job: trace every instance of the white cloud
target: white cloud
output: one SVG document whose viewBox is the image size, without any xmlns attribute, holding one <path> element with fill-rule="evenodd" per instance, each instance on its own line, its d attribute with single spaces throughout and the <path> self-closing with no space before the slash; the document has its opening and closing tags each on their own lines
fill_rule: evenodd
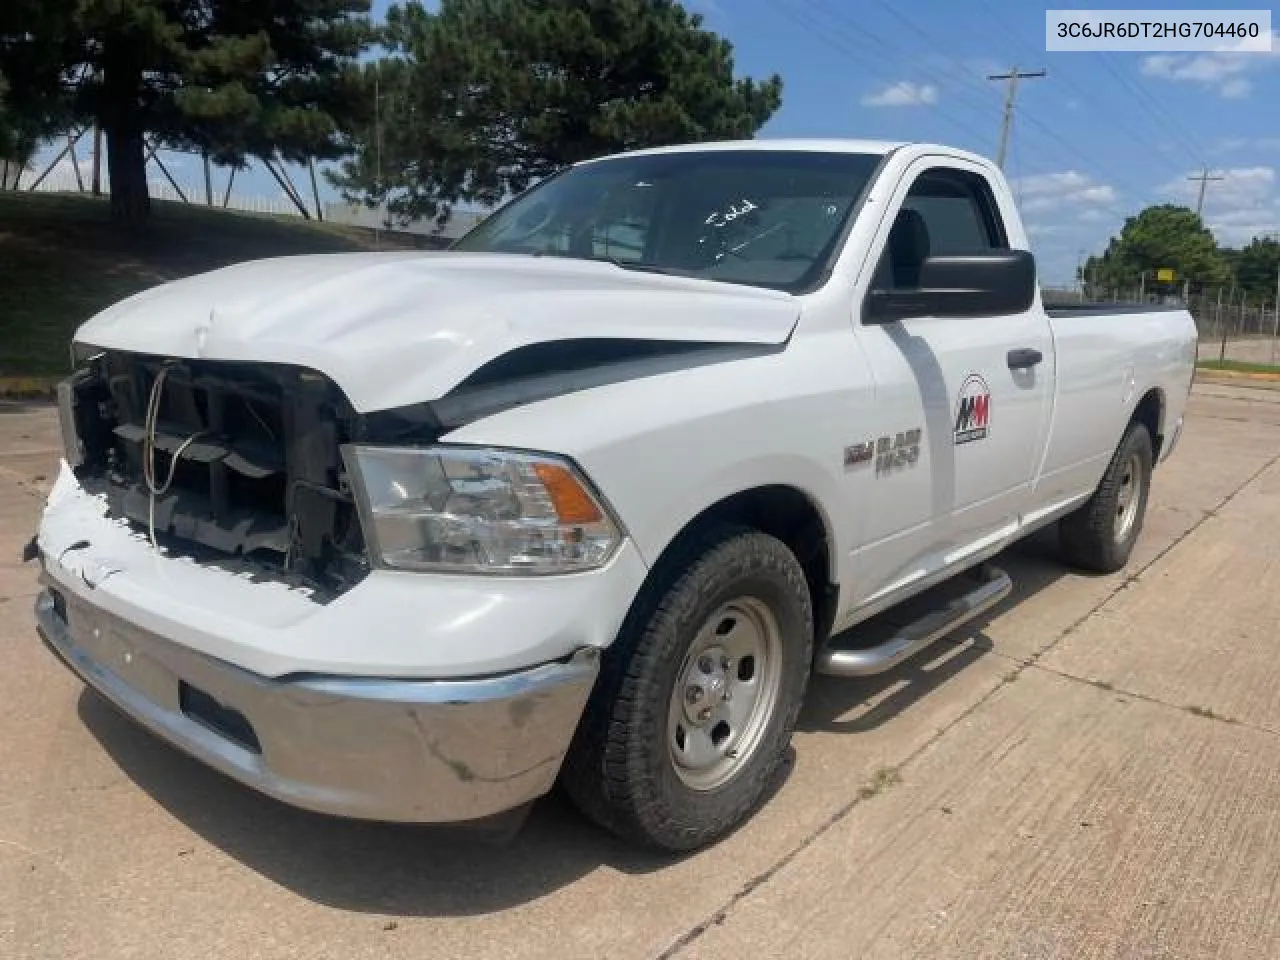
<svg viewBox="0 0 1280 960">
<path fill-rule="evenodd" d="M 1105 248 L 1107 237 L 1119 231 L 1122 217 L 1115 211 L 1121 200 L 1116 188 L 1080 171 L 1070 169 L 1022 177 L 1011 184 L 1023 215 L 1044 282 L 1049 285 L 1068 285 L 1073 282 L 1075 267 L 1083 252 L 1098 252 Z"/>
<path fill-rule="evenodd" d="M 1256 235 L 1280 232 L 1280 172 L 1273 166 L 1259 165 L 1210 171 L 1224 179 L 1207 183 L 1203 216 L 1206 224 L 1213 232 L 1220 243 L 1236 246 L 1247 243 Z M 1172 180 L 1162 186 L 1160 191 L 1165 197 L 1193 208 L 1198 198 L 1199 182 L 1185 178 L 1199 175 L 1199 171 L 1191 171 L 1183 178 Z"/>
<path fill-rule="evenodd" d="M 938 102 L 938 88 L 931 84 L 918 84 L 905 80 L 889 85 L 883 89 L 863 96 L 860 101 L 863 106 L 874 107 L 892 107 L 930 105 Z"/>
<path fill-rule="evenodd" d="M 1094 181 L 1089 175 L 1074 170 L 1027 176 L 1013 182 L 1014 195 L 1021 197 L 1020 208 L 1025 213 L 1042 213 L 1059 210 L 1065 207 L 1086 208 L 1103 207 L 1116 203 L 1118 195 L 1114 187 Z"/>
<path fill-rule="evenodd" d="M 1276 180 L 1276 172 L 1273 167 L 1259 166 L 1210 171 L 1210 176 L 1222 176 L 1221 180 L 1210 181 L 1206 186 L 1206 196 L 1209 202 L 1235 207 L 1262 202 L 1273 192 Z M 1198 181 L 1201 171 L 1195 170 L 1168 182 L 1161 187 L 1161 193 L 1182 200 L 1196 200 L 1200 185 Z"/>
<path fill-rule="evenodd" d="M 1157 54 L 1144 58 L 1141 65 L 1143 75 L 1179 82 L 1191 82 L 1216 91 L 1222 98 L 1239 99 L 1249 96 L 1253 89 L 1253 83 L 1244 75 L 1275 65 L 1280 59 L 1280 31 L 1273 31 L 1271 51 L 1248 47 L 1248 40 L 1225 46 L 1222 50 L 1192 54 Z"/>
<path fill-rule="evenodd" d="M 1251 82 L 1243 78 L 1235 78 L 1226 82 L 1219 88 L 1219 92 L 1222 97 L 1228 99 L 1242 99 L 1247 97 L 1251 93 L 1253 86 Z"/>
<path fill-rule="evenodd" d="M 1280 150 L 1280 137 L 1264 137 L 1260 138 L 1224 138 L 1215 145 L 1214 152 L 1219 153 L 1227 153 L 1243 151 L 1275 151 Z"/>
</svg>

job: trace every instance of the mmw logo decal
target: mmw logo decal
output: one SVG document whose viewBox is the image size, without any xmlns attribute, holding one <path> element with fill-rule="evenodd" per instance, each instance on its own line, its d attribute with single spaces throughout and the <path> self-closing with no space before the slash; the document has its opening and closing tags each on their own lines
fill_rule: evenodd
<svg viewBox="0 0 1280 960">
<path fill-rule="evenodd" d="M 963 383 L 958 396 L 954 429 L 954 443 L 960 444 L 983 439 L 988 436 L 991 407 L 991 399 L 989 389 L 984 379 L 979 374 L 970 374 Z"/>
</svg>

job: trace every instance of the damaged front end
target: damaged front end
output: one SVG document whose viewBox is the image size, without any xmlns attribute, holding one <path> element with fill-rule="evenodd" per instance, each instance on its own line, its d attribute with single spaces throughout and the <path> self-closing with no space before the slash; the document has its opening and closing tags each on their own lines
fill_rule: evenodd
<svg viewBox="0 0 1280 960">
<path fill-rule="evenodd" d="M 337 386 L 318 372 L 285 365 L 182 359 L 109 351 L 96 353 L 57 389 L 66 458 L 86 492 L 105 497 L 109 516 L 127 521 L 168 552 L 309 587 L 323 595 L 337 595 L 358 583 L 370 571 L 365 542 L 340 449 L 343 443 L 368 439 L 368 421 L 355 413 Z M 433 424 L 420 420 L 410 426 L 415 440 L 429 442 L 436 436 Z"/>
</svg>

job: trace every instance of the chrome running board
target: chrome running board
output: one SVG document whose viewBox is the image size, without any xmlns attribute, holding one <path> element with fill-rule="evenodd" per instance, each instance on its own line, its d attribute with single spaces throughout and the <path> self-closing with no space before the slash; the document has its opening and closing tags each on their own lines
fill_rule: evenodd
<svg viewBox="0 0 1280 960">
<path fill-rule="evenodd" d="M 890 639 L 873 647 L 849 649 L 832 646 L 830 637 L 818 655 L 815 668 L 818 673 L 831 676 L 848 677 L 870 676 L 886 672 L 947 634 L 993 607 L 1010 594 L 1013 582 L 1005 572 L 997 568 L 985 565 L 977 571 L 982 581 L 978 587 L 937 610 L 902 628 Z"/>
</svg>

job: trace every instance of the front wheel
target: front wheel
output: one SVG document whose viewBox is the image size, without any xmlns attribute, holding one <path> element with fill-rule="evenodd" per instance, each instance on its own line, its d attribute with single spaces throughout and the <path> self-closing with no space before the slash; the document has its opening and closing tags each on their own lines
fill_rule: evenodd
<svg viewBox="0 0 1280 960">
<path fill-rule="evenodd" d="M 1115 572 L 1126 565 L 1143 525 L 1149 492 L 1153 465 L 1153 445 L 1147 427 L 1140 423 L 1131 423 L 1122 439 L 1095 493 L 1081 508 L 1063 518 L 1060 525 L 1060 534 L 1063 551 L 1069 562 L 1081 567 L 1103 573 Z"/>
<path fill-rule="evenodd" d="M 694 849 L 719 839 L 746 819 L 761 800 L 785 756 L 807 682 L 812 653 L 813 617 L 808 585 L 799 563 L 785 544 L 761 532 L 722 527 L 692 541 L 665 562 L 655 586 L 639 599 L 611 649 L 566 761 L 563 779 L 568 794 L 589 817 L 621 836 L 647 846 L 673 851 Z"/>
</svg>

